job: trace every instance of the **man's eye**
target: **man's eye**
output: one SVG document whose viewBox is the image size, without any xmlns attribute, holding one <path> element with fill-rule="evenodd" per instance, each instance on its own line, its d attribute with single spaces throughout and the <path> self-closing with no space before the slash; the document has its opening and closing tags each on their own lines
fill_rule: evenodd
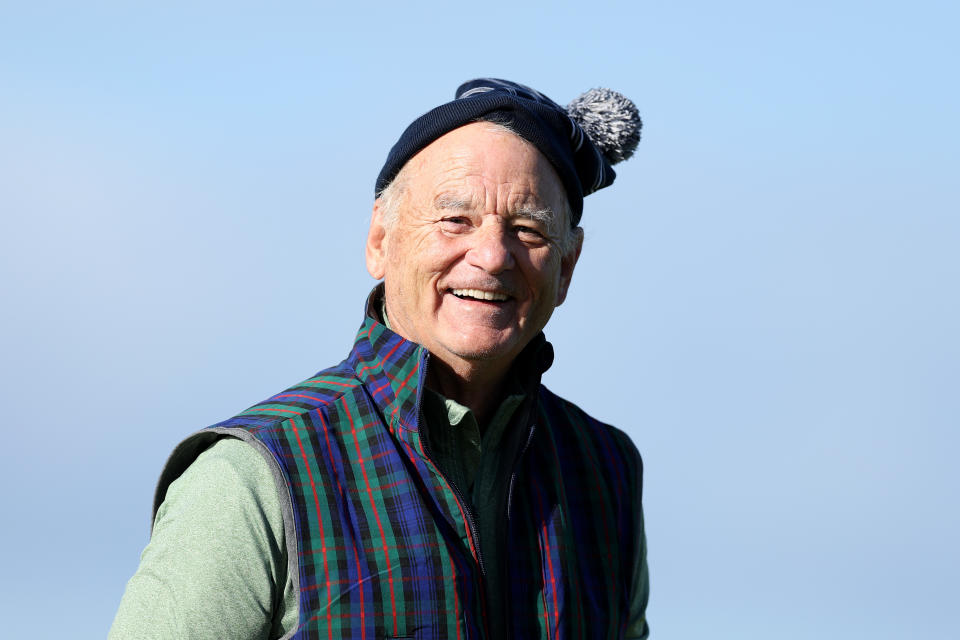
<svg viewBox="0 0 960 640">
<path fill-rule="evenodd" d="M 451 231 L 457 231 L 465 229 L 470 223 L 468 218 L 461 216 L 453 216 L 451 217 L 447 217 L 440 220 L 441 226 L 444 230 Z"/>
<path fill-rule="evenodd" d="M 526 240 L 541 240 L 545 239 L 544 234 L 534 227 L 524 226 L 518 226 L 516 230 L 520 238 Z"/>
</svg>

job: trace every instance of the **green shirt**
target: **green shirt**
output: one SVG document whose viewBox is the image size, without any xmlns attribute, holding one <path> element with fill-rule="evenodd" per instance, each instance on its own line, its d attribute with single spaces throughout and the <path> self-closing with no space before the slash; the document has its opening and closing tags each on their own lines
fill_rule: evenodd
<svg viewBox="0 0 960 640">
<path fill-rule="evenodd" d="M 234 438 L 220 440 L 201 454 L 171 486 L 156 516 L 151 539 L 143 552 L 138 570 L 128 583 L 108 638 L 112 639 L 146 639 L 278 638 L 298 624 L 298 607 L 293 586 L 287 575 L 287 554 L 281 508 L 275 483 L 267 462 L 252 446 Z"/>
</svg>

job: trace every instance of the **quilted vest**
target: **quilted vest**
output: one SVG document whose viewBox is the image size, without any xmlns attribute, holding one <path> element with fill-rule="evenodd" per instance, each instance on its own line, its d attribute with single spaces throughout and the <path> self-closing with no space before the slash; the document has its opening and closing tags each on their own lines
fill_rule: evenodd
<svg viewBox="0 0 960 640">
<path fill-rule="evenodd" d="M 513 464 L 502 525 L 505 535 L 507 620 L 489 620 L 477 531 L 469 505 L 431 461 L 422 436 L 420 403 L 430 356 L 424 348 L 404 339 L 368 316 L 349 355 L 343 362 L 185 440 L 173 453 L 160 479 L 153 511 L 162 503 L 168 486 L 213 440 L 228 436 L 244 439 L 262 453 L 273 471 L 283 505 L 290 573 L 299 598 L 299 624 L 293 638 L 451 638 L 464 639 L 499 638 L 621 638 L 627 622 L 633 561 L 637 542 L 642 469 L 639 455 L 627 435 L 597 421 L 540 385 L 537 372 L 532 410 L 526 411 L 525 440 Z"/>
</svg>

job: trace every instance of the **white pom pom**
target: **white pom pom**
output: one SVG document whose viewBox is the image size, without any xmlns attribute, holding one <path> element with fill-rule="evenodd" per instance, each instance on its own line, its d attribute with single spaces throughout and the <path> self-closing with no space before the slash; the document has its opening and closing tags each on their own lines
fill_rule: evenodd
<svg viewBox="0 0 960 640">
<path fill-rule="evenodd" d="M 642 124 L 637 108 L 633 102 L 618 92 L 604 88 L 594 88 L 582 94 L 569 103 L 566 109 L 569 114 L 580 126 L 609 162 L 615 164 L 631 157 L 639 143 Z"/>
</svg>

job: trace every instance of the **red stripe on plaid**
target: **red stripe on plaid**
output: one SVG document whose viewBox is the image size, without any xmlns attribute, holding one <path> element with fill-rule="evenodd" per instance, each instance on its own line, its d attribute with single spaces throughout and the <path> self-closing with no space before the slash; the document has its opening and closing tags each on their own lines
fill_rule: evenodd
<svg viewBox="0 0 960 640">
<path fill-rule="evenodd" d="M 375 364 L 366 365 L 357 372 L 358 377 L 362 377 L 362 374 L 371 369 L 378 368 L 388 377 L 390 377 L 382 366 L 384 362 L 390 359 L 393 354 L 406 340 L 400 339 L 397 343 L 383 358 Z"/>
<path fill-rule="evenodd" d="M 410 482 L 410 478 L 405 478 L 395 482 L 374 487 L 374 490 L 379 491 L 385 491 Z M 289 483 L 294 487 L 298 488 L 308 484 L 299 481 Z M 349 490 L 354 493 L 363 493 L 366 491 L 360 488 L 350 487 Z M 372 460 L 375 458 L 368 458 L 368 460 Z"/>
<path fill-rule="evenodd" d="M 301 398 L 310 400 L 324 404 L 327 404 L 327 400 L 319 397 L 305 394 L 284 393 L 279 395 L 273 396 L 272 400 L 273 399 Z M 342 386 L 348 386 L 347 384 Z"/>
<path fill-rule="evenodd" d="M 347 417 L 351 427 L 351 432 L 354 438 L 357 454 L 357 461 L 360 465 L 370 502 L 383 544 L 383 549 L 390 589 L 391 603 L 393 615 L 393 632 L 395 636 L 397 632 L 396 607 L 392 573 L 388 548 L 384 532 L 366 470 L 362 453 L 352 415 L 345 397 L 341 399 Z"/>
<path fill-rule="evenodd" d="M 552 558 L 552 550 L 549 540 L 549 533 L 547 527 L 547 519 L 545 516 L 542 528 L 542 537 L 543 543 L 546 547 L 546 554 L 548 562 L 549 576 L 549 582 L 553 597 L 554 623 L 554 635 L 559 625 L 559 611 L 557 601 L 557 596 L 556 579 L 553 567 Z M 534 490 L 537 496 L 538 502 L 545 505 L 540 488 L 534 485 Z M 548 628 L 548 640 L 550 635 Z M 545 607 L 545 615 L 546 613 L 546 605 Z"/>
<path fill-rule="evenodd" d="M 410 482 L 410 478 L 406 478 L 401 480 L 387 484 L 376 487 L 376 490 L 381 491 L 385 491 Z M 364 492 L 364 490 L 357 488 L 351 488 L 351 491 L 355 493 L 360 493 Z"/>
<path fill-rule="evenodd" d="M 326 379 L 313 378 L 306 381 L 301 384 L 324 384 L 338 386 L 348 388 L 353 388 L 357 386 L 357 383 L 344 383 Z"/>
<path fill-rule="evenodd" d="M 394 393 L 398 395 L 406 385 L 413 375 L 419 371 L 419 359 L 417 363 L 410 372 L 397 388 Z M 391 418 L 390 422 L 392 426 L 396 421 L 396 414 L 401 405 L 398 402 L 391 413 Z M 376 391 L 373 392 L 374 396 L 380 390 L 389 385 L 385 384 Z"/>
<path fill-rule="evenodd" d="M 541 592 L 543 607 L 543 616 L 544 628 L 547 634 L 547 639 L 550 640 L 550 628 L 548 614 L 548 606 L 545 585 L 544 588 Z M 540 551 L 541 572 L 544 576 L 544 581 L 546 581 L 543 561 L 542 559 L 544 554 L 543 543 L 543 538 L 538 535 L 538 544 Z"/>
<path fill-rule="evenodd" d="M 439 575 L 441 576 L 405 576 L 401 578 L 401 582 L 441 582 L 446 580 L 445 576 Z M 329 582 L 332 585 L 354 585 L 355 581 L 348 578 Z M 315 590 L 321 587 L 321 584 L 313 584 L 302 588 L 305 590 Z"/>
</svg>

